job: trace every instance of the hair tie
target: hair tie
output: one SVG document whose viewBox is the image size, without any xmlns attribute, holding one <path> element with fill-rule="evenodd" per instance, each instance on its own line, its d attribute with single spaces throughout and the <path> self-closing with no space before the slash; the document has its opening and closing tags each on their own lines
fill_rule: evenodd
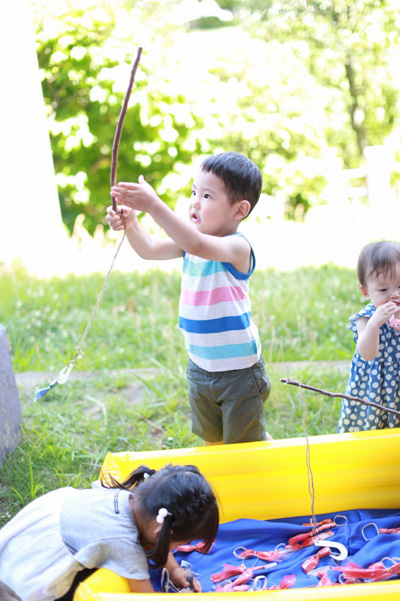
<svg viewBox="0 0 402 605">
<path fill-rule="evenodd" d="M 157 523 L 161 524 L 163 523 L 165 518 L 169 515 L 171 515 L 171 513 L 166 510 L 168 509 L 164 508 L 160 508 L 156 517 L 156 519 Z"/>
</svg>

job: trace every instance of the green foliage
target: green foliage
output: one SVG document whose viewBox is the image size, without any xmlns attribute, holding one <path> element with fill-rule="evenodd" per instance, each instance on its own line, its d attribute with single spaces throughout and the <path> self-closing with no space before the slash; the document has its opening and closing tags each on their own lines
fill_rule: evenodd
<svg viewBox="0 0 402 605">
<path fill-rule="evenodd" d="M 219 7 L 232 11 L 236 21 L 250 33 L 250 37 L 263 39 L 271 56 L 275 57 L 278 72 L 283 75 L 283 81 L 278 83 L 276 69 L 270 69 L 270 58 L 263 58 L 270 81 L 264 81 L 264 71 L 259 72 L 263 85 L 251 84 L 246 71 L 237 70 L 235 77 L 240 85 L 244 78 L 253 92 L 253 102 L 261 127 L 251 146 L 257 162 L 265 168 L 265 186 L 268 193 L 275 194 L 279 190 L 285 191 L 287 197 L 286 217 L 295 220 L 304 216 L 310 207 L 318 203 L 325 180 L 319 161 L 328 147 L 336 150 L 345 168 L 358 167 L 364 160 L 364 151 L 367 146 L 382 144 L 398 125 L 398 86 L 396 77 L 398 44 L 398 6 L 395 0 L 338 0 L 333 2 L 294 0 L 279 3 L 265 0 L 217 0 Z M 274 114 L 281 116 L 273 128 L 265 123 Z M 248 134 L 246 130 L 244 134 L 237 137 L 239 148 L 246 144 Z M 229 135 L 220 142 L 223 146 L 235 138 L 234 132 L 229 128 Z M 270 156 L 273 156 L 273 171 L 270 164 Z M 286 61 L 282 64 L 280 56 L 286 56 Z"/>
<path fill-rule="evenodd" d="M 292 51 L 300 58 L 315 82 L 327 89 L 326 111 L 329 119 L 324 126 L 327 143 L 337 147 L 346 167 L 353 167 L 362 161 L 365 146 L 381 144 L 398 123 L 398 91 L 396 78 L 398 37 L 398 4 L 393 0 L 339 0 L 330 2 L 297 0 L 279 3 L 268 1 L 218 0 L 219 6 L 233 11 L 254 33 L 269 43 L 279 43 L 292 47 Z"/>
<path fill-rule="evenodd" d="M 174 24 L 182 2 L 176 0 L 167 3 L 122 1 L 96 3 L 92 1 L 64 0 L 65 11 L 36 10 L 37 45 L 63 217 L 70 233 L 79 212 L 85 215 L 84 225 L 92 233 L 102 223 L 109 197 L 110 165 L 115 129 L 139 40 L 145 46 L 121 137 L 117 180 L 134 181 L 142 173 L 172 208 L 179 194 L 184 192 L 189 178 L 188 170 L 197 156 L 232 149 L 245 153 L 261 167 L 264 177 L 264 192 L 275 196 L 279 191 L 286 197 L 285 214 L 291 220 L 301 220 L 313 205 L 321 203 L 327 172 L 325 167 L 338 154 L 346 168 L 358 167 L 364 160 L 365 146 L 382 144 L 398 125 L 398 90 L 396 80 L 398 34 L 396 0 L 338 0 L 333 2 L 293 0 L 287 2 L 219 0 L 220 7 L 233 12 L 234 18 L 216 29 L 217 17 L 198 18 L 186 24 Z M 200 59 L 200 49 L 211 50 L 207 69 Z M 37 8 L 46 0 L 30 0 Z M 185 69 L 190 57 L 191 70 Z"/>
<path fill-rule="evenodd" d="M 104 217 L 110 198 L 110 171 L 113 139 L 130 75 L 131 67 L 137 50 L 131 42 L 128 52 L 112 53 L 111 42 L 116 29 L 115 13 L 111 11 L 100 20 L 99 13 L 93 6 L 92 10 L 76 8 L 67 14 L 59 15 L 57 36 L 49 37 L 38 34 L 37 55 L 43 78 L 43 94 L 49 112 L 50 134 L 63 219 L 71 233 L 78 213 L 85 214 L 84 226 L 92 233 Z M 193 128 L 201 128 L 201 123 L 185 103 L 183 96 L 164 84 L 152 87 L 148 83 L 152 78 L 152 68 L 145 52 L 141 60 L 128 110 L 123 127 L 123 135 L 119 144 L 117 181 L 136 181 L 141 173 L 157 190 L 166 175 L 175 172 L 176 166 L 189 163 L 194 155 L 201 153 L 196 141 L 186 146 L 189 135 Z M 124 90 L 119 90 L 113 77 L 118 73 L 115 67 L 119 67 L 121 81 L 125 75 Z M 163 198 L 170 206 L 177 200 L 166 187 Z M 36 25 L 41 32 L 44 17 Z"/>
<path fill-rule="evenodd" d="M 213 99 L 217 104 L 220 93 L 227 95 L 230 112 L 224 116 L 217 114 L 214 143 L 223 149 L 232 149 L 245 153 L 261 168 L 264 179 L 263 190 L 274 197 L 280 192 L 286 196 L 286 217 L 294 220 L 303 217 L 311 206 L 322 202 L 321 191 L 327 180 L 322 173 L 324 154 L 327 145 L 324 126 L 326 120 L 323 90 L 311 77 L 302 59 L 295 54 L 293 45 L 260 44 L 250 39 L 250 45 L 256 52 L 244 53 L 242 46 L 234 50 L 231 62 L 213 70 L 221 85 Z"/>
</svg>

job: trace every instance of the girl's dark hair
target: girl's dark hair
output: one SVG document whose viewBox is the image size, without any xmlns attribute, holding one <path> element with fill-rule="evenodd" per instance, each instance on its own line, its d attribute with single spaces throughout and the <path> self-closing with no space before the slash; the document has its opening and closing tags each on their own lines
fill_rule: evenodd
<svg viewBox="0 0 402 605">
<path fill-rule="evenodd" d="M 380 241 L 367 244 L 360 253 L 357 264 L 357 274 L 359 282 L 362 286 L 366 286 L 368 279 L 372 277 L 376 278 L 381 274 L 386 274 L 394 271 L 395 264 L 400 263 L 400 243 L 392 241 Z"/>
<path fill-rule="evenodd" d="M 248 158 L 241 153 L 233 152 L 225 152 L 206 158 L 201 165 L 201 170 L 213 173 L 223 181 L 232 204 L 243 199 L 250 201 L 250 208 L 249 215 L 257 202 L 261 194 L 262 184 L 262 177 L 260 169 Z"/>
<path fill-rule="evenodd" d="M 165 508 L 169 514 L 165 517 L 155 547 L 145 553 L 155 564 L 150 563 L 150 567 L 160 567 L 166 564 L 171 541 L 185 541 L 202 540 L 204 544 L 200 551 L 204 553 L 208 552 L 216 537 L 219 524 L 219 512 L 216 498 L 210 486 L 197 467 L 192 465 L 176 466 L 169 464 L 158 471 L 152 470 L 143 465 L 134 470 L 125 481 L 121 483 L 109 475 L 108 485 L 103 483 L 104 487 L 119 488 L 129 490 L 134 489 L 135 497 L 138 504 L 140 514 L 150 519 L 156 519 L 160 509 Z M 144 475 L 148 475 L 148 479 L 144 480 Z"/>
</svg>

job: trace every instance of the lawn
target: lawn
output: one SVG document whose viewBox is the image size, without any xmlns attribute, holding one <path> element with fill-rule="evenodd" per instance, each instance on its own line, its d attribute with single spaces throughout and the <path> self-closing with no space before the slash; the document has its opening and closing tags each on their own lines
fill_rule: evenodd
<svg viewBox="0 0 402 605">
<path fill-rule="evenodd" d="M 35 388 L 20 383 L 19 393 L 24 415 L 23 439 L 0 470 L 0 525 L 30 500 L 46 491 L 65 485 L 87 487 L 96 476 L 107 451 L 142 450 L 202 445 L 202 441 L 191 433 L 185 374 L 186 355 L 177 322 L 180 275 L 151 270 L 143 275 L 114 272 L 87 337 L 84 355 L 68 383 L 57 387 L 37 403 L 32 402 Z M 313 363 L 317 361 L 338 360 L 350 361 L 353 350 L 353 340 L 347 326 L 348 317 L 362 306 L 353 271 L 332 266 L 305 268 L 287 273 L 268 271 L 255 272 L 250 287 L 254 320 L 259 327 L 263 351 L 272 388 L 266 407 L 267 428 L 274 439 L 302 436 L 303 405 L 299 389 L 281 383 L 279 378 L 295 376 L 303 382 L 332 391 L 343 391 L 347 378 L 347 370 Z M 7 328 L 15 373 L 41 371 L 47 374 L 35 387 L 46 386 L 47 380 L 52 380 L 72 357 L 94 307 L 105 276 L 99 274 L 61 279 L 37 280 L 18 268 L 11 272 L 1 272 L 0 322 Z M 335 432 L 340 409 L 340 401 L 304 391 L 308 409 L 307 430 L 310 435 Z M 279 362 L 305 361 L 304 366 L 282 367 Z"/>
</svg>

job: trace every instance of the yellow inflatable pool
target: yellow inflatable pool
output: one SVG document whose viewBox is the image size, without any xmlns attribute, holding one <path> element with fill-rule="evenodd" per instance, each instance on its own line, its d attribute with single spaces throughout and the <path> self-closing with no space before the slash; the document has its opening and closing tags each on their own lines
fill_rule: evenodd
<svg viewBox="0 0 402 605">
<path fill-rule="evenodd" d="M 306 439 L 299 438 L 274 441 L 159 451 L 108 453 L 102 468 L 122 480 L 140 463 L 158 469 L 169 463 L 178 464 L 195 464 L 214 487 L 220 502 L 222 523 L 241 518 L 251 518 L 261 520 L 307 515 L 311 515 L 311 498 L 309 494 L 306 460 Z M 309 437 L 311 465 L 314 477 L 315 499 L 314 510 L 316 514 L 363 508 L 399 508 L 400 484 L 400 429 Z M 261 592 L 182 594 L 161 593 L 147 594 L 130 593 L 126 580 L 107 570 L 100 569 L 78 586 L 74 596 L 75 601 L 113 601 L 162 602 L 182 598 L 198 601 L 240 600 L 245 602 L 254 600 L 279 601 L 361 600 L 382 601 L 400 600 L 400 581 L 393 581 L 304 589 L 276 590 Z"/>
</svg>

